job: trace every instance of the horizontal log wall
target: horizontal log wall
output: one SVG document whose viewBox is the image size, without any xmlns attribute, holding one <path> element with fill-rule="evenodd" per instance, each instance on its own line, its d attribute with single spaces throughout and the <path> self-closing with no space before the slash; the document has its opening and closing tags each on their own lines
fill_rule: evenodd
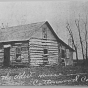
<svg viewBox="0 0 88 88">
<path fill-rule="evenodd" d="M 4 57 L 4 49 L 0 49 L 0 65 L 4 64 L 3 63 Z"/>
<path fill-rule="evenodd" d="M 56 41 L 50 40 L 37 39 L 33 38 L 35 39 L 30 39 L 29 45 L 30 47 L 30 64 L 32 65 L 39 66 L 41 63 L 42 65 L 45 60 L 43 60 L 44 54 L 44 49 L 47 49 L 48 51 L 48 56 L 47 54 L 48 60 L 48 64 L 57 64 L 58 62 L 58 43 Z"/>
<path fill-rule="evenodd" d="M 13 65 L 17 63 L 17 64 L 24 63 L 29 63 L 28 54 L 28 50 L 29 46 L 28 48 L 28 43 L 21 42 L 19 43 L 15 43 L 11 45 L 10 50 L 10 64 L 14 64 Z M 19 45 L 21 48 L 23 47 L 27 48 L 27 50 L 23 50 L 21 51 L 21 55 L 22 59 L 21 62 L 16 62 L 16 49 Z M 4 49 L 3 46 L 1 50 L 0 48 L 0 64 L 3 64 L 4 58 Z"/>
</svg>

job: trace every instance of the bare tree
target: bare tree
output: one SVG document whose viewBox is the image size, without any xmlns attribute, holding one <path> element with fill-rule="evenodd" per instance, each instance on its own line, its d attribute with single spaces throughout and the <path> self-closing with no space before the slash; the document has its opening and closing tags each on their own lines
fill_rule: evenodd
<svg viewBox="0 0 88 88">
<path fill-rule="evenodd" d="M 81 46 L 82 52 L 83 60 L 85 60 L 85 57 L 84 52 L 82 39 L 81 34 L 80 27 L 79 23 L 80 25 L 80 20 L 78 19 L 74 21 L 76 22 L 75 23 L 78 30 L 79 37 Z"/>
<path fill-rule="evenodd" d="M 79 14 L 79 19 L 75 19 L 75 23 L 77 30 L 78 35 L 76 36 L 75 35 L 72 30 L 72 28 L 71 28 L 69 23 L 67 22 L 66 28 L 67 28 L 70 35 L 72 39 L 72 41 L 76 54 L 76 59 L 78 62 L 78 54 L 80 53 L 78 53 L 80 50 L 81 49 L 82 56 L 83 58 L 83 62 L 85 62 L 84 64 L 86 64 L 85 60 L 87 61 L 88 59 L 88 45 L 87 47 L 88 43 L 88 37 L 87 39 L 88 35 L 88 32 L 87 28 L 88 24 L 87 19 L 88 21 L 87 16 L 86 14 L 86 20 L 85 21 L 81 19 L 80 20 L 80 16 Z M 78 37 L 77 41 L 76 43 L 76 38 L 73 37 L 77 37 Z M 81 31 L 81 29 L 82 29 L 82 30 Z M 78 48 L 79 47 L 81 48 Z"/>
<path fill-rule="evenodd" d="M 71 36 L 72 40 L 72 43 L 76 53 L 76 59 L 78 63 L 78 57 L 77 48 L 73 35 L 73 33 L 68 22 L 67 23 L 66 27 L 68 31 L 70 36 Z"/>
<path fill-rule="evenodd" d="M 88 47 L 87 46 L 87 15 L 86 17 L 86 21 L 85 22 L 83 21 L 84 22 L 85 32 L 85 45 L 86 43 L 85 47 L 86 51 L 85 57 L 86 55 L 86 61 L 88 59 L 87 52 Z"/>
</svg>

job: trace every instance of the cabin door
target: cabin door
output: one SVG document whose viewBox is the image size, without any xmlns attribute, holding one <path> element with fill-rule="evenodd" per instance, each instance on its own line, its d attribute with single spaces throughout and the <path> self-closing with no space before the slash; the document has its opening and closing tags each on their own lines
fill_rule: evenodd
<svg viewBox="0 0 88 88">
<path fill-rule="evenodd" d="M 10 47 L 6 47 L 8 48 L 4 48 L 4 63 L 3 61 L 4 66 L 9 66 L 10 64 Z"/>
</svg>

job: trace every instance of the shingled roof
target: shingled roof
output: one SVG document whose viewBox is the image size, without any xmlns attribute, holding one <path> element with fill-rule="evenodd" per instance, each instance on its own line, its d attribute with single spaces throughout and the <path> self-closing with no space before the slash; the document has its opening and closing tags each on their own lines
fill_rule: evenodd
<svg viewBox="0 0 88 88">
<path fill-rule="evenodd" d="M 74 51 L 74 50 L 60 39 L 56 34 L 50 25 L 47 21 L 42 21 L 44 22 L 40 22 L 28 24 L 16 26 L 4 28 L 0 30 L 0 42 L 5 42 L 16 41 L 29 40 L 34 33 L 35 32 L 38 30 L 39 30 L 40 27 L 45 23 L 49 26 L 54 35 L 57 39 L 59 41 L 64 45 Z"/>
<path fill-rule="evenodd" d="M 0 32 L 0 42 L 14 41 L 18 41 L 30 39 L 30 38 L 33 34 L 35 32 L 46 22 L 38 22 L 36 23 L 28 24 L 16 26 L 5 28 L 1 29 Z"/>
</svg>

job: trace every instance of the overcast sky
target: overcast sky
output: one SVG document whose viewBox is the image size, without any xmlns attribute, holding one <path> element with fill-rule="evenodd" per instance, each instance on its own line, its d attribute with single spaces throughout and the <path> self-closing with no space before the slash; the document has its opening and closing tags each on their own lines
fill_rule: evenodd
<svg viewBox="0 0 88 88">
<path fill-rule="evenodd" d="M 70 22 L 75 19 L 78 15 L 80 13 L 82 17 L 85 17 L 85 15 L 88 11 L 87 12 L 88 8 L 88 2 L 84 0 L 82 1 L 77 0 L 77 1 L 68 0 L 60 1 L 62 0 L 46 1 L 38 1 L 34 0 L 36 1 L 16 1 L 0 2 L 0 24 L 3 23 L 5 24 L 3 25 L 7 25 L 8 22 L 8 26 L 18 25 L 22 24 L 26 24 L 26 23 L 28 24 L 38 22 L 45 21 L 47 20 L 51 25 L 60 38 L 66 42 L 67 44 L 67 37 L 66 24 L 67 20 Z"/>
</svg>

